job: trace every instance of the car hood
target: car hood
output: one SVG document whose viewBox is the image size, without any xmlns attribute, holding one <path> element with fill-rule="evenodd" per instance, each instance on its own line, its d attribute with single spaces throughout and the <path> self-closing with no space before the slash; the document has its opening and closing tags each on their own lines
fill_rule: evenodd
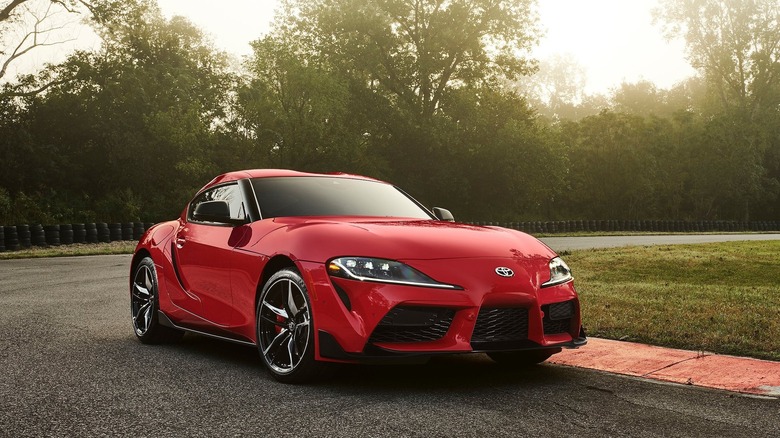
<svg viewBox="0 0 780 438">
<path fill-rule="evenodd" d="M 320 262 L 339 256 L 359 256 L 378 257 L 399 260 L 423 260 L 473 258 L 511 258 L 515 259 L 540 258 L 547 260 L 555 256 L 554 252 L 537 239 L 522 232 L 498 227 L 489 227 L 430 220 L 368 220 L 364 218 L 323 219 L 317 218 L 278 218 L 272 220 L 278 228 L 253 243 L 255 249 L 270 256 L 274 248 L 289 248 L 291 256 L 297 259 Z"/>
</svg>

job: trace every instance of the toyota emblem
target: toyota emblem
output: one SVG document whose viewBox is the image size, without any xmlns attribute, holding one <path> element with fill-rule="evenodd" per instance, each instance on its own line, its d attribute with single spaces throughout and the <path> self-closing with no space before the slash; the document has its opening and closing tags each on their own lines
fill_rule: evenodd
<svg viewBox="0 0 780 438">
<path fill-rule="evenodd" d="M 510 277 L 514 276 L 514 272 L 509 268 L 505 267 L 498 267 L 494 270 L 499 276 L 506 277 Z"/>
</svg>

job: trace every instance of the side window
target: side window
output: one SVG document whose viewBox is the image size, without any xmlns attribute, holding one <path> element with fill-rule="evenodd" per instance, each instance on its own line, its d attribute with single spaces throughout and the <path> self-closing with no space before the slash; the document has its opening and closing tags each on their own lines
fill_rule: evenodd
<svg viewBox="0 0 780 438">
<path fill-rule="evenodd" d="M 233 183 L 212 188 L 198 195 L 190 204 L 188 212 L 188 220 L 195 221 L 193 213 L 198 204 L 203 202 L 219 200 L 228 202 L 230 208 L 231 218 L 236 219 L 246 219 L 246 213 L 243 202 L 241 191 L 237 183 Z"/>
</svg>

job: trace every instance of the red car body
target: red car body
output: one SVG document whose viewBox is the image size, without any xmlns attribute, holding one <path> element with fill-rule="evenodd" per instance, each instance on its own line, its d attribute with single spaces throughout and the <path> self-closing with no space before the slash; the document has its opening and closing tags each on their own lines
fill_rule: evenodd
<svg viewBox="0 0 780 438">
<path fill-rule="evenodd" d="M 504 228 L 475 226 L 437 219 L 425 209 L 430 218 L 350 216 L 299 216 L 264 218 L 256 214 L 239 224 L 218 224 L 193 221 L 190 204 L 177 220 L 156 224 L 145 233 L 137 246 L 131 268 L 133 274 L 144 258 L 152 258 L 157 279 L 157 316 L 159 324 L 246 344 L 258 345 L 258 298 L 268 280 L 284 266 L 297 271 L 305 284 L 310 304 L 314 361 L 321 362 L 348 362 L 434 355 L 444 353 L 529 351 L 540 350 L 551 353 L 585 344 L 578 297 L 571 280 L 547 287 L 542 286 L 551 279 L 550 262 L 558 256 L 539 240 L 520 232 Z M 373 257 L 400 262 L 430 277 L 443 287 L 424 287 L 412 284 L 365 281 L 331 275 L 328 263 L 338 257 Z M 209 182 L 198 194 L 233 181 L 245 187 L 242 208 L 261 210 L 247 181 L 268 178 L 325 177 L 386 183 L 354 175 L 317 175 L 284 170 L 252 170 L 227 173 Z M 506 336 L 500 332 L 519 324 L 525 333 Z M 513 276 L 499 276 L 497 268 L 507 269 Z M 556 310 L 564 315 L 555 319 Z"/>
</svg>

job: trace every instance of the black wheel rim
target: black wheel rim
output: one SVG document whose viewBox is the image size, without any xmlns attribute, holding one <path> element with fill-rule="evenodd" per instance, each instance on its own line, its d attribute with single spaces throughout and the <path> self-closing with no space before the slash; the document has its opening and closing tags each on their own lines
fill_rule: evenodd
<svg viewBox="0 0 780 438">
<path fill-rule="evenodd" d="M 307 304 L 305 293 L 298 284 L 290 279 L 282 278 L 277 280 L 268 287 L 259 306 L 258 339 L 261 354 L 269 367 L 276 373 L 285 374 L 292 372 L 301 362 L 308 347 L 310 330 L 310 311 Z"/>
<path fill-rule="evenodd" d="M 146 265 L 142 265 L 136 270 L 131 291 L 131 313 L 134 330 L 138 336 L 143 336 L 149 329 L 153 317 L 154 290 L 153 273 L 151 268 Z"/>
</svg>

